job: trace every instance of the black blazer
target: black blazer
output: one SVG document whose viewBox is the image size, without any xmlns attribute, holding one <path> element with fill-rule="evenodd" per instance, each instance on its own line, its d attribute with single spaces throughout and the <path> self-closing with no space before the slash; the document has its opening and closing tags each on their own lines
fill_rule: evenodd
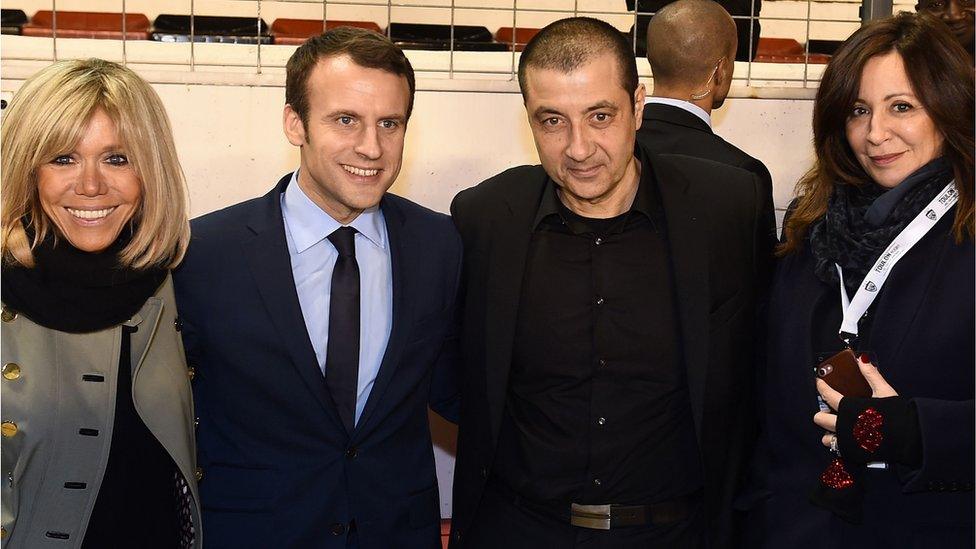
<svg viewBox="0 0 976 549">
<path fill-rule="evenodd" d="M 976 257 L 972 240 L 956 243 L 950 229 L 955 215 L 947 215 L 901 259 L 888 278 L 861 328 L 862 350 L 870 351 L 885 380 L 900 394 L 914 399 L 921 428 L 923 461 L 917 470 L 899 466 L 886 470 L 867 470 L 862 480 L 865 491 L 863 527 L 854 526 L 809 503 L 808 496 L 831 457 L 821 443 L 822 430 L 811 419 L 818 408 L 812 368 L 817 355 L 841 348 L 838 340 L 834 349 L 818 349 L 812 344 L 813 334 L 838 331 L 841 319 L 839 287 L 816 279 L 808 241 L 802 250 L 781 259 L 777 264 L 770 300 L 769 363 L 764 402 L 766 435 L 756 462 L 766 465 L 759 481 L 769 497 L 757 507 L 749 524 L 756 547 L 801 549 L 895 547 L 928 548 L 973 546 L 974 526 L 974 409 L 976 304 Z"/>
<path fill-rule="evenodd" d="M 651 172 L 659 183 L 670 243 L 690 399 L 703 462 L 706 515 L 714 547 L 730 547 L 731 501 L 754 436 L 752 377 L 755 281 L 766 257 L 756 248 L 754 235 L 760 222 L 760 185 L 752 173 L 700 159 L 675 155 L 647 156 Z M 452 205 L 452 214 L 465 246 L 462 349 L 463 358 L 461 418 L 454 486 L 452 548 L 463 547 L 464 536 L 476 512 L 493 461 L 506 394 L 520 291 L 533 222 L 547 178 L 542 166 L 524 166 L 511 169 L 457 195 Z M 723 180 L 723 186 L 712 185 L 712 180 Z"/>
<path fill-rule="evenodd" d="M 351 434 L 346 433 L 331 399 L 306 330 L 292 274 L 279 200 L 290 179 L 289 173 L 269 194 L 193 220 L 193 237 L 186 259 L 176 274 L 176 292 L 188 362 L 196 368 L 194 388 L 198 426 L 198 462 L 204 472 L 200 487 L 208 548 L 346 547 L 345 525 L 355 519 L 362 549 L 439 548 L 439 501 L 428 418 L 428 403 L 447 417 L 456 417 L 457 405 L 453 370 L 456 364 L 455 300 L 461 265 L 461 243 L 449 218 L 387 193 L 380 204 L 387 226 L 392 261 L 393 319 L 389 343 L 362 416 Z"/>
<path fill-rule="evenodd" d="M 763 237 L 765 241 L 763 245 L 772 247 L 776 239 L 775 219 L 771 175 L 764 164 L 715 134 L 705 122 L 693 114 L 681 108 L 671 105 L 650 103 L 644 106 L 642 124 L 637 133 L 638 141 L 653 152 L 681 154 L 709 160 L 741 168 L 754 173 L 761 183 L 763 223 L 769 231 Z"/>
</svg>

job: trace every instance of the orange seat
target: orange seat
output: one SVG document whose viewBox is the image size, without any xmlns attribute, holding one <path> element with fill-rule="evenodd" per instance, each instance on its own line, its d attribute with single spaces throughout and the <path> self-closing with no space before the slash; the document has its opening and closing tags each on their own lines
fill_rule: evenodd
<svg viewBox="0 0 976 549">
<path fill-rule="evenodd" d="M 514 43 L 514 47 L 515 51 L 523 51 L 525 45 L 541 30 L 537 28 L 524 28 L 500 27 L 495 35 L 495 40 L 500 43 L 506 44 L 510 46 Z"/>
<path fill-rule="evenodd" d="M 56 27 L 57 36 L 67 38 L 122 39 L 124 34 L 126 40 L 148 40 L 150 23 L 146 15 L 139 13 L 126 13 L 123 30 L 123 13 L 115 13 L 63 11 L 59 10 L 57 14 Z M 50 37 L 54 35 L 55 29 L 54 13 L 48 9 L 37 12 L 22 28 L 22 34 L 26 36 Z"/>
<path fill-rule="evenodd" d="M 773 38 L 761 37 L 758 43 L 757 51 L 754 61 L 772 63 L 802 63 L 806 62 L 810 64 L 825 64 L 831 59 L 829 55 L 814 53 L 806 54 L 803 46 L 796 39 L 782 38 Z"/>
<path fill-rule="evenodd" d="M 381 28 L 373 21 L 355 21 L 333 20 L 327 21 L 323 30 L 323 21 L 319 20 L 280 18 L 274 21 L 271 27 L 271 32 L 275 44 L 294 45 L 300 45 L 310 37 L 320 34 L 324 31 L 343 26 L 364 28 L 382 33 Z"/>
</svg>

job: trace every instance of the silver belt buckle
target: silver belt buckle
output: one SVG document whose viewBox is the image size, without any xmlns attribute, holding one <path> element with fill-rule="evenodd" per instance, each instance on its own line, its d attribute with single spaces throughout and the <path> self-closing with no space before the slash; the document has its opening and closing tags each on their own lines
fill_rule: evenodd
<svg viewBox="0 0 976 549">
<path fill-rule="evenodd" d="M 573 503 L 571 505 L 571 525 L 591 529 L 610 530 L 611 513 L 609 504 L 603 505 L 584 505 Z"/>
</svg>

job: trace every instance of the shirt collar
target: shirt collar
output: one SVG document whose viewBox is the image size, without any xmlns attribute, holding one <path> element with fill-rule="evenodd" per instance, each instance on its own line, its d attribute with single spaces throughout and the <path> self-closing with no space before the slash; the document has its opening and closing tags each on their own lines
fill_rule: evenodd
<svg viewBox="0 0 976 549">
<path fill-rule="evenodd" d="M 642 149 L 635 144 L 635 156 L 641 167 L 641 174 L 636 195 L 629 211 L 636 211 L 642 213 L 654 222 L 654 214 L 653 193 L 650 188 L 652 184 L 649 163 Z M 558 199 L 557 186 L 550 176 L 548 177 L 541 201 L 538 208 L 533 224 L 533 228 L 537 229 L 540 223 L 547 217 L 551 215 L 561 215 L 561 208 L 565 207 Z M 566 223 L 566 219 L 561 219 Z"/>
<path fill-rule="evenodd" d="M 326 213 L 307 196 L 298 184 L 298 170 L 295 170 L 286 189 L 282 203 L 282 213 L 297 252 L 302 253 L 327 237 L 343 225 Z M 379 206 L 374 206 L 365 210 L 347 225 L 355 229 L 374 245 L 382 249 L 386 248 L 386 235 L 383 229 L 385 221 Z"/>
<path fill-rule="evenodd" d="M 650 104 L 661 104 L 673 106 L 684 110 L 696 116 L 706 123 L 710 129 L 712 127 L 710 114 L 700 107 L 690 102 L 673 98 L 661 97 L 647 97 L 645 101 L 645 105 Z"/>
</svg>

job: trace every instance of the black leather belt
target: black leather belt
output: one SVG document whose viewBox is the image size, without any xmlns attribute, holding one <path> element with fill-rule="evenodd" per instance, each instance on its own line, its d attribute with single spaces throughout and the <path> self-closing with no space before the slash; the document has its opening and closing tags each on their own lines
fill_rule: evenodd
<svg viewBox="0 0 976 549">
<path fill-rule="evenodd" d="M 516 493 L 501 481 L 493 480 L 488 483 L 502 496 L 516 506 L 534 511 L 545 516 L 583 528 L 607 530 L 629 526 L 641 526 L 666 524 L 680 521 L 692 515 L 701 499 L 701 491 L 661 502 L 642 505 L 622 505 L 614 504 L 588 505 L 572 503 L 567 510 L 565 504 L 546 504 L 530 500 Z"/>
</svg>

